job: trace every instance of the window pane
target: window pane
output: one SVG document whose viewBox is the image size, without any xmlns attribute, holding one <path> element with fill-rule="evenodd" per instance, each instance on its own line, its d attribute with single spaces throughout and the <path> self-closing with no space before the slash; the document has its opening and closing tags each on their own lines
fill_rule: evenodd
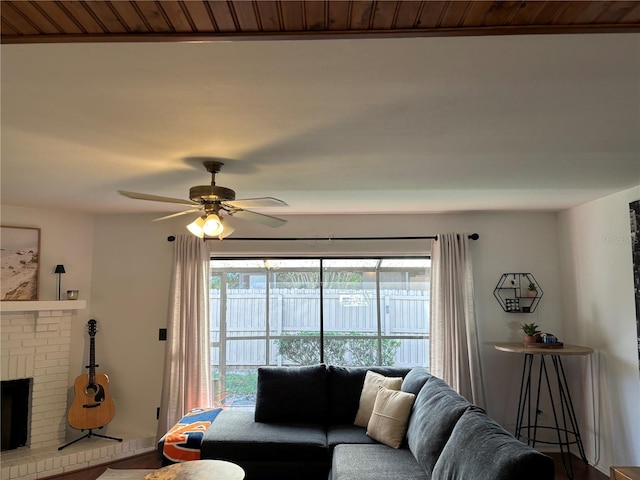
<svg viewBox="0 0 640 480">
<path fill-rule="evenodd" d="M 274 268 L 271 272 L 271 284 L 270 296 L 271 302 L 270 317 L 272 321 L 270 333 L 276 338 L 273 342 L 271 363 L 277 365 L 309 365 L 321 363 L 320 344 L 320 285 L 319 260 L 294 260 L 282 259 L 268 261 Z"/>
<path fill-rule="evenodd" d="M 242 409 L 255 402 L 257 367 L 263 365 L 291 366 L 316 364 L 322 361 L 327 364 L 355 366 L 390 365 L 405 366 L 428 365 L 429 301 L 428 289 L 430 260 L 408 258 L 254 259 L 212 260 L 210 285 L 211 347 L 216 403 Z M 319 331 L 322 323 L 325 331 Z"/>
<path fill-rule="evenodd" d="M 371 270 L 376 268 L 380 262 L 380 259 L 323 259 L 323 266 L 328 270 L 332 269 L 340 271 L 340 270 L 359 269 L 367 269 Z"/>
<path fill-rule="evenodd" d="M 257 368 L 228 368 L 223 371 L 217 368 L 213 370 L 214 382 L 214 404 L 217 406 L 223 406 L 235 409 L 246 408 L 253 408 L 255 405 L 255 401 L 257 390 Z"/>
</svg>

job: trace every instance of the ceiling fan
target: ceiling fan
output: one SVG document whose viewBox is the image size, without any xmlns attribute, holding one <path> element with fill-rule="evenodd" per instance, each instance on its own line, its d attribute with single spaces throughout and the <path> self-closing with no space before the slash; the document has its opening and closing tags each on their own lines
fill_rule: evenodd
<svg viewBox="0 0 640 480">
<path fill-rule="evenodd" d="M 280 207 L 289 206 L 284 201 L 271 197 L 265 197 L 242 199 L 236 200 L 235 190 L 216 185 L 215 176 L 224 164 L 218 161 L 206 161 L 202 163 L 207 171 L 211 173 L 211 184 L 191 187 L 189 193 L 190 200 L 119 190 L 120 194 L 133 199 L 182 204 L 193 207 L 191 209 L 155 219 L 154 222 L 188 214 L 203 212 L 196 220 L 187 226 L 190 232 L 199 237 L 218 237 L 222 239 L 230 235 L 235 230 L 226 220 L 227 216 L 255 222 L 271 227 L 278 227 L 284 225 L 287 221 L 283 219 L 248 210 L 245 208 L 268 207 Z"/>
</svg>

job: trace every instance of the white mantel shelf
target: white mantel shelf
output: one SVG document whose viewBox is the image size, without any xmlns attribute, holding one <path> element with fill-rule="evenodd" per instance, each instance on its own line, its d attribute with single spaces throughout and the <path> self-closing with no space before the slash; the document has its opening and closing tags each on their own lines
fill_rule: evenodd
<svg viewBox="0 0 640 480">
<path fill-rule="evenodd" d="M 15 312 L 38 311 L 71 310 L 77 310 L 86 309 L 86 300 L 65 300 L 57 301 L 54 300 L 50 301 L 8 301 L 0 302 L 0 312 Z"/>
</svg>

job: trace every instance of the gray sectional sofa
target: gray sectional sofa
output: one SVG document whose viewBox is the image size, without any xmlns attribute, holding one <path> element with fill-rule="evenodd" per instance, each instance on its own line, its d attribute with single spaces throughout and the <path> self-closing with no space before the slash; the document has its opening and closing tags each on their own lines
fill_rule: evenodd
<svg viewBox="0 0 640 480">
<path fill-rule="evenodd" d="M 258 373 L 258 390 L 255 411 L 223 410 L 204 435 L 201 447 L 201 458 L 230 460 L 245 468 L 247 480 L 280 480 L 285 479 L 328 480 L 554 480 L 554 460 L 517 440 L 485 414 L 483 410 L 469 403 L 440 379 L 432 376 L 423 368 L 403 369 L 391 367 L 356 368 L 316 365 L 307 367 L 262 367 Z M 403 445 L 396 449 L 377 442 L 368 436 L 365 428 L 352 425 L 359 407 L 360 397 L 367 369 L 389 377 L 403 377 L 401 391 L 415 394 Z"/>
</svg>

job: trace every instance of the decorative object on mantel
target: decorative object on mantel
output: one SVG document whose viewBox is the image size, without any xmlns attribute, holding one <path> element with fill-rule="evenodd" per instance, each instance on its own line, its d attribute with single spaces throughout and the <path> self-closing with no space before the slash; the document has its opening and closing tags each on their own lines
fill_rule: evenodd
<svg viewBox="0 0 640 480">
<path fill-rule="evenodd" d="M 79 290 L 67 290 L 66 296 L 67 298 L 67 300 L 78 300 L 79 296 Z"/>
<path fill-rule="evenodd" d="M 495 297 L 498 301 L 505 312 L 514 313 L 530 313 L 534 312 L 538 305 L 543 294 L 542 290 L 532 273 L 503 273 L 493 292 Z"/>
<path fill-rule="evenodd" d="M 40 242 L 40 228 L 1 226 L 2 243 L 0 277 L 0 300 L 5 301 L 31 301 L 38 300 L 38 289 Z"/>
<path fill-rule="evenodd" d="M 61 300 L 61 275 L 65 273 L 65 269 L 64 265 L 60 264 L 59 264 L 57 265 L 56 265 L 54 273 L 58 275 L 57 282 L 57 295 L 56 300 Z"/>
</svg>

